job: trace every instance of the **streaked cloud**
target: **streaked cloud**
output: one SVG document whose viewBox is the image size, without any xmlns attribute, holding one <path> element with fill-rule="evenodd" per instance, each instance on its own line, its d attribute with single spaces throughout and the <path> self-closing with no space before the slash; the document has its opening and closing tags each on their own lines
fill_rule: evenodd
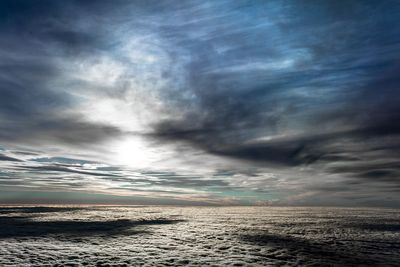
<svg viewBox="0 0 400 267">
<path fill-rule="evenodd" d="M 254 203 L 365 205 L 372 203 L 387 206 L 388 198 L 397 206 L 399 185 L 399 125 L 398 60 L 400 56 L 400 28 L 395 26 L 400 10 L 394 2 L 355 1 L 351 3 L 332 1 L 317 4 L 308 2 L 254 1 L 181 2 L 71 1 L 6 1 L 1 3 L 0 64 L 0 165 L 0 183 L 10 191 L 35 190 L 48 193 L 59 190 L 67 192 L 84 191 L 89 193 L 158 198 L 161 204 L 169 201 L 250 204 Z"/>
</svg>

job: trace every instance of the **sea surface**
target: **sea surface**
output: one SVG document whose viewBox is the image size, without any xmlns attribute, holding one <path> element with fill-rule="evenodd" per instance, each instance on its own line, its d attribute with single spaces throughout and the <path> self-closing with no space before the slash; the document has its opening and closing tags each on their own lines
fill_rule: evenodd
<svg viewBox="0 0 400 267">
<path fill-rule="evenodd" d="M 160 206 L 98 207 L 0 207 L 0 266 L 400 266 L 400 210 L 356 208 L 311 208 L 253 207 L 180 207 Z"/>
</svg>

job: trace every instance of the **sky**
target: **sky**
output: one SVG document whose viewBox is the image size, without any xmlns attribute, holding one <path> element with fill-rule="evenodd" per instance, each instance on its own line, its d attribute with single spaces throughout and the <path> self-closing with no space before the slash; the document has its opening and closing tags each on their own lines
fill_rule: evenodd
<svg viewBox="0 0 400 267">
<path fill-rule="evenodd" d="M 284 205 L 400 207 L 400 24 L 400 5 L 398 1 L 221 1 L 101 1 L 3 0 L 0 6 L 0 203 L 107 204 L 246 205 Z"/>
</svg>

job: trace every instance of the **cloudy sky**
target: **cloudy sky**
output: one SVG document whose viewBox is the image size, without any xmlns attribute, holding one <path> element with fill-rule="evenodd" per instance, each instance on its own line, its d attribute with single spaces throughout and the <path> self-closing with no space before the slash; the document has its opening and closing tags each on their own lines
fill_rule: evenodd
<svg viewBox="0 0 400 267">
<path fill-rule="evenodd" d="M 398 1 L 106 1 L 34 1 L 4 0 L 0 5 L 0 203 L 98 203 L 115 204 L 328 205 L 400 207 L 400 25 L 400 5 Z"/>
</svg>

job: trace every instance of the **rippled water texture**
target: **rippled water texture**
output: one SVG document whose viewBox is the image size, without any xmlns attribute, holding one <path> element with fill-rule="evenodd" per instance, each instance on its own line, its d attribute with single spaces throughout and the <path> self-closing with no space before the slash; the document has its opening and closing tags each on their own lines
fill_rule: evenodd
<svg viewBox="0 0 400 267">
<path fill-rule="evenodd" d="M 123 266 L 178 266 L 182 265 L 197 266 L 345 266 L 400 266 L 400 215 L 398 210 L 378 209 L 301 208 L 239 207 L 222 208 L 188 207 L 20 207 L 2 207 L 0 211 L 0 266 Z"/>
</svg>

